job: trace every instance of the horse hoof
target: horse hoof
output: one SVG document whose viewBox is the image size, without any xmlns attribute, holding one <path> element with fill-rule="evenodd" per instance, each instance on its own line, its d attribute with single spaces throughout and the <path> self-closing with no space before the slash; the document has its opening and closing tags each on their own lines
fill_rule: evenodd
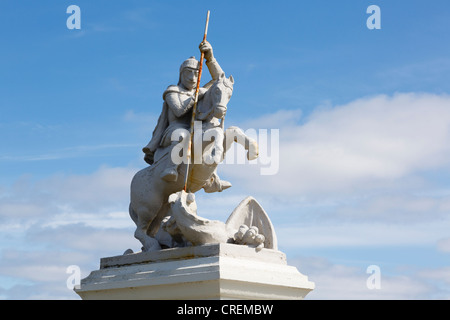
<svg viewBox="0 0 450 320">
<path fill-rule="evenodd" d="M 207 156 L 205 156 L 203 160 L 206 165 L 212 165 L 214 162 L 214 157 L 213 157 L 209 155 Z"/>
<path fill-rule="evenodd" d="M 230 182 L 223 180 L 220 183 L 220 188 L 219 192 L 220 192 L 227 189 L 231 187 L 233 185 Z"/>
</svg>

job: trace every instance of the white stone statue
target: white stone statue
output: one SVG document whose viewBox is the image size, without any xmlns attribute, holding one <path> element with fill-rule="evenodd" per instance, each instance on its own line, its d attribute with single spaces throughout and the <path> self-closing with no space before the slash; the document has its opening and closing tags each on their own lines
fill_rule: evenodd
<svg viewBox="0 0 450 320">
<path fill-rule="evenodd" d="M 227 77 L 214 57 L 212 46 L 205 40 L 199 47 L 205 58 L 212 80 L 199 91 L 195 120 L 201 121 L 201 134 L 211 134 L 216 138 L 200 142 L 201 150 L 194 144 L 192 151 L 192 159 L 200 159 L 200 163 L 190 163 L 186 188 L 188 192 L 184 192 L 187 164 L 174 161 L 174 154 L 178 153 L 179 140 L 172 141 L 174 132 L 178 129 L 184 129 L 179 136 L 182 140 L 191 138 L 189 133 L 194 102 L 194 96 L 198 73 L 199 62 L 192 57 L 181 63 L 178 85 L 169 86 L 163 95 L 163 108 L 151 140 L 143 150 L 145 154 L 145 161 L 151 165 L 136 173 L 131 183 L 131 199 L 129 209 L 130 216 L 136 225 L 135 237 L 141 242 L 143 251 L 152 251 L 168 247 L 227 242 L 258 247 L 277 247 L 273 228 L 266 214 L 254 199 L 246 199 L 248 205 L 239 206 L 225 224 L 217 221 L 210 221 L 196 215 L 194 193 L 202 189 L 206 192 L 220 192 L 232 186 L 229 182 L 221 180 L 217 173 L 217 167 L 234 141 L 242 144 L 247 151 L 248 160 L 256 159 L 258 155 L 258 147 L 256 141 L 247 136 L 238 127 L 223 128 L 223 119 L 226 113 L 228 103 L 232 95 L 234 83 L 233 76 Z"/>
<path fill-rule="evenodd" d="M 292 266 L 287 265 L 286 255 L 278 250 L 276 234 L 268 215 L 254 198 L 248 197 L 241 201 L 230 215 L 226 222 L 206 219 L 197 213 L 202 204 L 196 202 L 196 192 L 202 189 L 206 192 L 220 192 L 232 186 L 230 182 L 221 180 L 217 173 L 218 166 L 234 141 L 240 144 L 247 150 L 247 159 L 252 160 L 258 158 L 258 144 L 236 127 L 224 128 L 224 117 L 233 92 L 234 80 L 232 76 L 227 78 L 214 57 L 212 47 L 206 40 L 210 12 L 208 11 L 203 41 L 200 45 L 201 56 L 200 63 L 192 57 L 181 64 L 178 84 L 169 86 L 163 95 L 163 108 L 150 142 L 143 149 L 148 166 L 136 173 L 132 180 L 129 213 L 136 226 L 135 237 L 142 243 L 142 252 L 135 253 L 129 248 L 123 255 L 101 258 L 99 270 L 94 270 L 75 287 L 76 293 L 84 299 L 117 299 L 124 300 L 162 299 L 167 300 L 190 299 L 272 299 L 303 299 L 314 287 L 314 283 Z M 199 89 L 203 66 L 203 57 L 213 80 Z M 185 310 L 180 314 L 191 314 Z"/>
<path fill-rule="evenodd" d="M 256 200 L 251 197 L 245 198 L 233 212 L 225 223 L 219 221 L 206 219 L 197 215 L 197 205 L 195 201 L 195 194 L 182 191 L 172 194 L 169 198 L 170 208 L 170 215 L 163 220 L 162 227 L 157 235 L 157 239 L 166 247 L 183 247 L 189 245 L 199 245 L 219 243 L 230 243 L 246 245 L 257 248 L 257 250 L 262 248 L 277 249 L 277 241 L 273 226 L 268 216 Z"/>
</svg>

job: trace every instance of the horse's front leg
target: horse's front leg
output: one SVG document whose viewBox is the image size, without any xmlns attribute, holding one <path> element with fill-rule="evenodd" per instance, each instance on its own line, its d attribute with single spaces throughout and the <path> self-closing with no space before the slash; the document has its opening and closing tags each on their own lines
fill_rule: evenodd
<svg viewBox="0 0 450 320">
<path fill-rule="evenodd" d="M 233 142 L 236 142 L 244 147 L 247 152 L 247 160 L 255 160 L 259 155 L 259 148 L 256 140 L 253 139 L 248 136 L 238 127 L 233 126 L 226 129 L 225 133 L 224 146 L 225 152 L 230 149 Z"/>
<path fill-rule="evenodd" d="M 203 138 L 204 141 L 211 141 L 214 137 L 214 143 L 212 147 L 210 152 L 206 152 L 203 157 L 204 162 L 209 165 L 215 164 L 219 164 L 223 160 L 224 152 L 224 144 L 225 136 L 223 130 L 220 128 L 212 128 L 205 131 Z M 209 144 L 211 143 L 206 143 Z"/>
</svg>

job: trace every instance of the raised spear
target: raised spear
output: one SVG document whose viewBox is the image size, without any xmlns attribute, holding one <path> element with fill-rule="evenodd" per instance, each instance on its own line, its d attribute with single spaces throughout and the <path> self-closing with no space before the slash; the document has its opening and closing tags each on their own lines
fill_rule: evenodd
<svg viewBox="0 0 450 320">
<path fill-rule="evenodd" d="M 190 138 L 188 143 L 186 172 L 185 176 L 184 191 L 187 191 L 187 187 L 189 171 L 190 162 L 192 150 L 192 141 L 193 137 L 194 125 L 196 113 L 198 101 L 199 91 L 202 72 L 203 62 L 204 58 L 204 54 L 205 53 L 201 52 L 201 57 L 200 57 L 198 74 L 196 87 L 194 104 L 193 108 L 190 129 Z M 208 9 L 207 14 L 205 29 L 202 43 L 206 42 L 208 28 L 209 22 L 210 11 Z"/>
</svg>

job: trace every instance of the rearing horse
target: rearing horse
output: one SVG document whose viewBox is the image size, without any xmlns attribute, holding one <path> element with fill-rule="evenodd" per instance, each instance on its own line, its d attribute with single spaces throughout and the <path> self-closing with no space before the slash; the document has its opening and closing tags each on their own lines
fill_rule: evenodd
<svg viewBox="0 0 450 320">
<path fill-rule="evenodd" d="M 190 167 L 187 183 L 187 190 L 194 193 L 212 183 L 214 173 L 225 152 L 230 148 L 233 141 L 240 143 L 248 152 L 247 157 L 250 161 L 258 157 L 258 147 L 256 141 L 244 134 L 242 130 L 236 127 L 230 127 L 224 131 L 219 121 L 225 116 L 228 103 L 232 95 L 234 81 L 232 77 L 226 78 L 223 73 L 211 86 L 206 92 L 203 99 L 199 101 L 196 120 L 202 120 L 202 135 L 209 135 L 214 137 L 214 141 L 202 141 L 202 150 L 196 150 L 195 143 L 192 150 L 193 160 L 200 151 L 201 157 L 201 163 L 194 162 Z M 160 227 L 162 221 L 169 211 L 168 197 L 173 193 L 180 191 L 184 188 L 187 163 L 181 163 L 178 167 L 178 179 L 173 182 L 167 182 L 160 177 L 161 173 L 166 167 L 172 152 L 158 150 L 155 154 L 155 162 L 150 166 L 143 169 L 136 173 L 131 182 L 129 213 L 136 226 L 135 236 L 142 244 L 142 251 L 150 251 L 162 249 L 155 236 Z"/>
</svg>

